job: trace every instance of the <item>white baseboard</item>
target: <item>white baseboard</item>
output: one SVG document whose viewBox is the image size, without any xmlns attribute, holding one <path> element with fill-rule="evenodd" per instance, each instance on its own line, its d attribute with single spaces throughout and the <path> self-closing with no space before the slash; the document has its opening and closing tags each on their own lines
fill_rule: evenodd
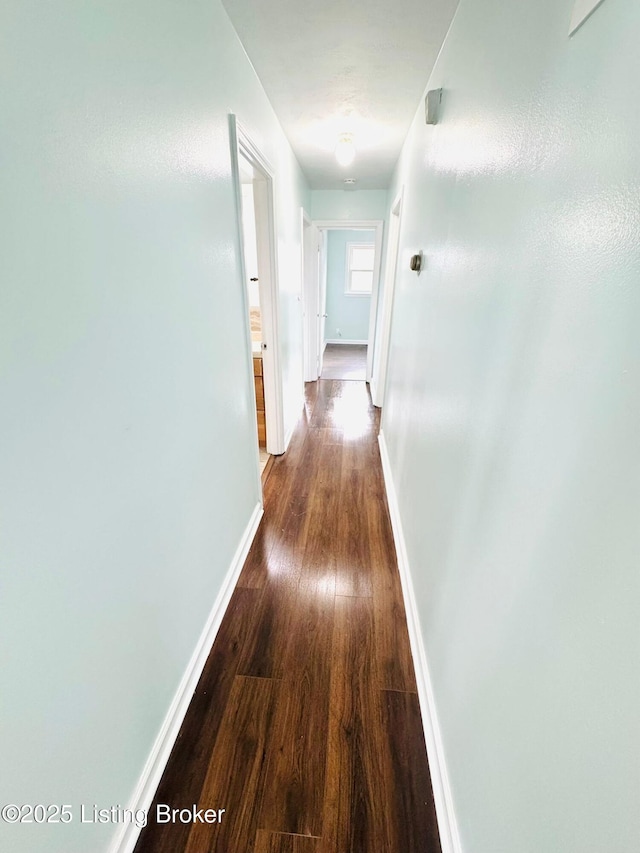
<svg viewBox="0 0 640 853">
<path fill-rule="evenodd" d="M 381 429 L 379 436 L 379 442 L 385 485 L 398 561 L 418 691 L 440 837 L 442 853 L 462 853 L 445 758 L 444 748 L 437 716 L 430 674 L 421 631 L 398 502 L 392 475 L 385 437 Z"/>
<path fill-rule="evenodd" d="M 257 504 L 246 527 L 217 597 L 195 649 L 185 671 L 128 806 L 134 812 L 138 809 L 149 809 L 202 672 L 258 527 L 263 511 L 262 504 Z M 141 829 L 133 823 L 121 823 L 109 849 L 109 853 L 132 853 L 137 842 Z"/>
<path fill-rule="evenodd" d="M 350 345 L 365 345 L 369 343 L 367 339 L 362 340 L 358 339 L 348 339 L 340 338 L 338 339 L 327 339 L 325 342 L 325 348 L 327 344 Z"/>
</svg>

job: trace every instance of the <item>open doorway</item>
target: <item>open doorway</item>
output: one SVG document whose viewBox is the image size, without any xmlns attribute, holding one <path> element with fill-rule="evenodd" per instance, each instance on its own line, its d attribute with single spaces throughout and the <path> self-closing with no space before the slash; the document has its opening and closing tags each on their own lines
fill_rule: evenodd
<svg viewBox="0 0 640 853">
<path fill-rule="evenodd" d="M 305 266 L 305 348 L 306 354 L 305 377 L 308 382 L 320 378 L 352 378 L 369 382 L 371 378 L 377 310 L 377 303 L 382 237 L 382 221 L 315 221 L 304 250 L 313 257 Z"/>
<path fill-rule="evenodd" d="M 230 121 L 234 175 L 237 189 L 239 235 L 242 248 L 242 262 L 251 356 L 252 382 L 255 394 L 257 445 L 260 473 L 268 466 L 269 456 L 281 454 L 284 450 L 284 438 L 280 365 L 278 338 L 278 290 L 276 270 L 273 194 L 273 169 L 232 114 Z"/>
<path fill-rule="evenodd" d="M 242 222 L 245 281 L 247 289 L 255 396 L 256 406 L 256 419 L 261 473 L 264 477 L 270 457 L 267 448 L 267 436 L 262 349 L 263 339 L 263 328 L 260 296 L 255 196 L 254 191 L 254 182 L 260 179 L 251 163 L 241 153 L 238 162 L 242 202 Z"/>
<path fill-rule="evenodd" d="M 373 230 L 333 229 L 326 232 L 326 264 L 323 306 L 324 349 L 320 377 L 324 379 L 349 379 L 366 381 L 366 367 L 373 284 L 373 275 L 375 255 L 375 234 Z"/>
</svg>

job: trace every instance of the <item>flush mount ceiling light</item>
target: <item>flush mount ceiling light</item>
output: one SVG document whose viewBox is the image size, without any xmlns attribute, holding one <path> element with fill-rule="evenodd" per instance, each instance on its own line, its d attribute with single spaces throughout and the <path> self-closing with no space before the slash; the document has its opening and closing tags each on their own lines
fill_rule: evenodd
<svg viewBox="0 0 640 853">
<path fill-rule="evenodd" d="M 355 157 L 355 147 L 351 133 L 344 133 L 339 136 L 335 150 L 336 161 L 343 167 L 349 166 L 353 161 Z"/>
</svg>

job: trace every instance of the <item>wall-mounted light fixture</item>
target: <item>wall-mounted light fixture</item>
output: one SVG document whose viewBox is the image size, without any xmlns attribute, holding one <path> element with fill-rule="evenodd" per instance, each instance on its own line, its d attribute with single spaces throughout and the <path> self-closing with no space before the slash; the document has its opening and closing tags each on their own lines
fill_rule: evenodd
<svg viewBox="0 0 640 853">
<path fill-rule="evenodd" d="M 356 151 L 352 135 L 349 133 L 344 133 L 339 136 L 336 146 L 335 151 L 336 160 L 341 166 L 346 167 L 350 165 L 354 160 Z"/>
</svg>

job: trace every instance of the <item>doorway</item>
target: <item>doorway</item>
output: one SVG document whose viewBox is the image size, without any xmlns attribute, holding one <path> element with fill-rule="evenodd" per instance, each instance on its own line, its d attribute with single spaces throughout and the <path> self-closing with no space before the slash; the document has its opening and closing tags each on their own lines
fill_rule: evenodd
<svg viewBox="0 0 640 853">
<path fill-rule="evenodd" d="M 260 473 L 265 469 L 269 456 L 284 453 L 284 439 L 281 373 L 278 332 L 278 295 L 274 209 L 273 170 L 264 156 L 252 141 L 240 123 L 231 114 L 230 127 L 233 172 L 236 188 L 239 236 L 241 247 L 241 261 L 247 317 L 248 340 L 250 347 L 252 381 L 256 407 L 256 445 Z"/>
<path fill-rule="evenodd" d="M 265 472 L 270 456 L 267 450 L 267 437 L 265 405 L 263 359 L 262 355 L 263 333 L 258 256 L 256 210 L 254 184 L 261 177 L 246 158 L 241 153 L 238 160 L 242 205 L 242 225 L 245 280 L 247 290 L 256 409 L 256 417 L 261 475 Z"/>
<path fill-rule="evenodd" d="M 304 249 L 312 259 L 305 266 L 305 381 L 313 381 L 323 376 L 325 353 L 331 362 L 326 366 L 333 375 L 339 363 L 346 359 L 353 369 L 358 358 L 364 353 L 364 375 L 356 377 L 367 382 L 371 381 L 376 324 L 383 223 L 379 220 L 353 221 L 314 221 Z"/>
</svg>

